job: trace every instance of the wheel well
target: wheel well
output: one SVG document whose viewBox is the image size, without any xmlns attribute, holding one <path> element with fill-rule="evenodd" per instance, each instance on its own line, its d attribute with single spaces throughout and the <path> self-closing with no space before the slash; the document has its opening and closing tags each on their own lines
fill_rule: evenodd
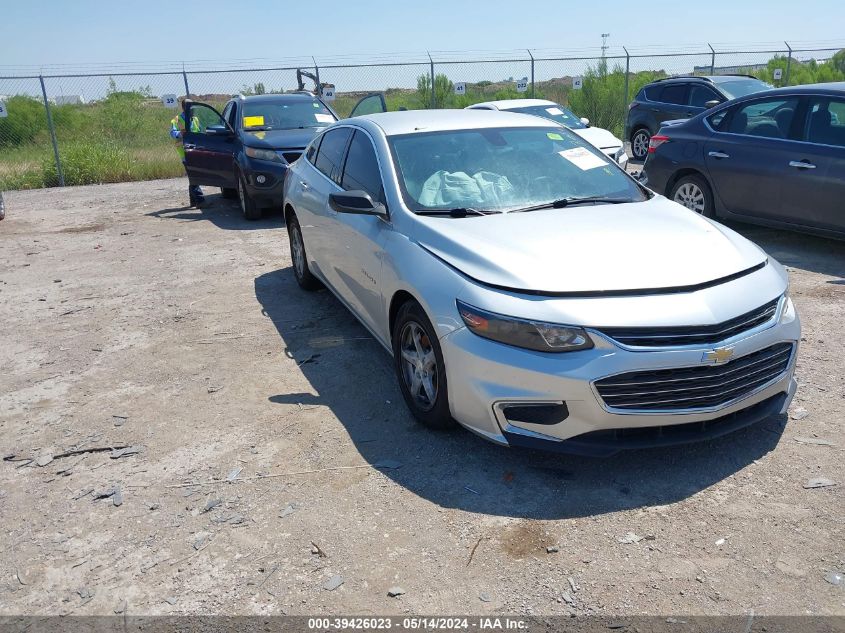
<svg viewBox="0 0 845 633">
<path fill-rule="evenodd" d="M 705 176 L 699 171 L 695 169 L 687 168 L 686 169 L 682 169 L 677 172 L 668 180 L 664 194 L 666 197 L 670 197 L 671 190 L 678 181 L 685 176 L 694 175 L 703 179 L 709 186 L 709 182 Z"/>
<path fill-rule="evenodd" d="M 410 293 L 404 290 L 400 290 L 395 293 L 391 300 L 389 311 L 389 330 L 392 337 L 393 328 L 398 312 L 402 305 L 409 301 L 414 301 L 418 303 L 415 297 Z"/>
<path fill-rule="evenodd" d="M 286 227 L 290 222 L 291 219 L 295 214 L 293 207 L 289 204 L 286 204 L 284 208 L 284 213 L 285 223 Z"/>
</svg>

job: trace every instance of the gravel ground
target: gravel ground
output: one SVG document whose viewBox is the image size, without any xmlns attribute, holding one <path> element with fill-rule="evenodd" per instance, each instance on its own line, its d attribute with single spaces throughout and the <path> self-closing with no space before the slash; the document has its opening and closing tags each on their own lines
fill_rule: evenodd
<svg viewBox="0 0 845 633">
<path fill-rule="evenodd" d="M 801 385 L 788 419 L 773 419 L 716 441 L 679 448 L 632 452 L 601 460 L 510 450 L 488 444 L 463 430 L 439 434 L 416 425 L 404 407 L 387 354 L 330 294 L 299 292 L 290 267 L 287 239 L 279 214 L 253 224 L 242 221 L 234 204 L 213 194 L 205 210 L 185 209 L 185 180 L 6 193 L 7 217 L 0 225 L 1 433 L 4 461 L 0 463 L 0 614 L 248 614 L 381 613 L 552 614 L 845 614 L 845 586 L 825 581 L 831 571 L 845 571 L 843 398 L 845 394 L 845 247 L 841 242 L 740 225 L 736 227 L 791 268 L 793 296 L 805 326 L 797 373 Z M 834 486 L 805 489 L 808 479 L 832 479 Z"/>
</svg>

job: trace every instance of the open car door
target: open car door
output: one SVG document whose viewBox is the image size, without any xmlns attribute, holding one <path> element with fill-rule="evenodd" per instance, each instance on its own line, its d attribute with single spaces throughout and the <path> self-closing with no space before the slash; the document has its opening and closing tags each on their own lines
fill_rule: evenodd
<svg viewBox="0 0 845 633">
<path fill-rule="evenodd" d="M 387 112 L 386 102 L 383 93 L 371 93 L 359 100 L 350 113 L 350 118 L 363 115 L 383 112 Z"/>
<path fill-rule="evenodd" d="M 224 188 L 235 188 L 234 152 L 236 147 L 234 130 L 211 105 L 185 100 L 183 107 L 186 124 L 183 140 L 185 151 L 185 167 L 191 185 L 206 185 Z"/>
</svg>

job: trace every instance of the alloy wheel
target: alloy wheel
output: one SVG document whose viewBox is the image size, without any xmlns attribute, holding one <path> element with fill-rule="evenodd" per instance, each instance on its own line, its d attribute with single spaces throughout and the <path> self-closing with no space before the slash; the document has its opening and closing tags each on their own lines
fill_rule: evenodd
<svg viewBox="0 0 845 633">
<path fill-rule="evenodd" d="M 402 370 L 402 374 L 405 384 L 418 407 L 424 411 L 429 411 L 434 407 L 437 400 L 439 384 L 439 379 L 435 352 L 428 336 L 423 328 L 415 322 L 411 321 L 406 323 L 400 335 L 400 343 Z"/>
<path fill-rule="evenodd" d="M 290 233 L 292 257 L 296 273 L 300 279 L 304 277 L 305 271 L 305 261 L 304 246 L 300 230 L 298 225 L 295 223 L 290 227 L 291 233 Z"/>
<path fill-rule="evenodd" d="M 679 187 L 675 193 L 673 200 L 681 204 L 687 208 L 701 214 L 705 213 L 706 205 L 705 195 L 698 185 L 692 182 L 686 182 Z"/>
<path fill-rule="evenodd" d="M 634 135 L 632 142 L 632 152 L 635 158 L 642 159 L 647 155 L 649 143 L 649 134 L 644 130 L 640 130 Z"/>
</svg>

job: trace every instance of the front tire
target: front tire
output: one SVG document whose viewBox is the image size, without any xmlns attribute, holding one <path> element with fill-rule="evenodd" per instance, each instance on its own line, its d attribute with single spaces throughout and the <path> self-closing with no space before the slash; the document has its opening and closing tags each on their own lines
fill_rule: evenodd
<svg viewBox="0 0 845 633">
<path fill-rule="evenodd" d="M 674 201 L 697 213 L 709 218 L 714 218 L 714 203 L 712 191 L 704 178 L 695 174 L 691 174 L 681 178 L 673 185 L 669 197 Z"/>
<path fill-rule="evenodd" d="M 631 150 L 634 160 L 643 161 L 647 158 L 649 144 L 651 136 L 648 130 L 644 128 L 640 128 L 634 132 L 631 138 Z"/>
<path fill-rule="evenodd" d="M 321 283 L 310 271 L 308 265 L 304 242 L 302 235 L 301 228 L 295 215 L 291 214 L 287 224 L 290 246 L 291 258 L 295 275 L 297 282 L 302 289 L 309 291 L 317 290 L 321 287 Z"/>
<path fill-rule="evenodd" d="M 393 329 L 392 342 L 395 370 L 402 394 L 408 407 L 415 418 L 424 425 L 436 429 L 448 429 L 456 424 L 450 415 L 445 367 L 442 351 L 433 326 L 420 305 L 414 301 L 408 301 L 400 309 Z"/>
<path fill-rule="evenodd" d="M 261 208 L 257 207 L 249 195 L 243 174 L 239 174 L 238 177 L 237 188 L 237 192 L 242 212 L 244 216 L 247 220 L 260 220 L 262 216 Z"/>
</svg>

